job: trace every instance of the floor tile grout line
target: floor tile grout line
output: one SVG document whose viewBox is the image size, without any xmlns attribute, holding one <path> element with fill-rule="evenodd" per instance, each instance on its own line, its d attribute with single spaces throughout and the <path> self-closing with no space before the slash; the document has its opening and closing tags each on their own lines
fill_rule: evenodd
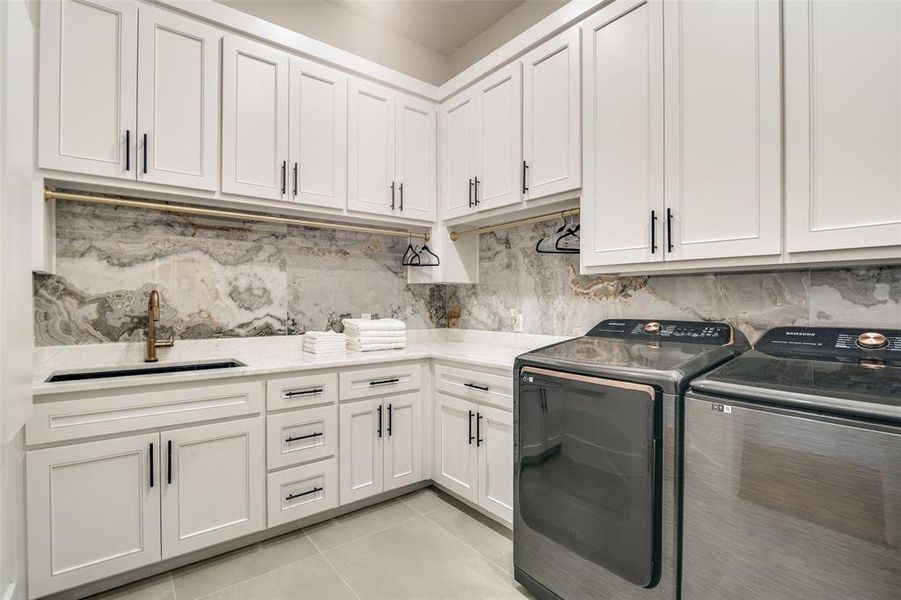
<svg viewBox="0 0 901 600">
<path fill-rule="evenodd" d="M 402 524 L 403 524 L 420 517 L 426 517 L 424 515 L 417 513 L 415 515 L 393 524 L 378 530 L 353 539 L 323 551 L 320 550 L 323 554 L 343 547 L 347 545 L 383 532 Z"/>
<path fill-rule="evenodd" d="M 174 579 L 173 571 L 171 569 L 167 572 L 171 588 L 173 600 L 177 600 L 177 594 L 175 586 Z"/>
<path fill-rule="evenodd" d="M 357 600 L 360 600 L 360 596 L 341 573 L 328 558 L 323 551 L 322 551 L 305 530 L 302 530 L 304 534 L 319 554 L 326 562 L 351 592 Z"/>
<path fill-rule="evenodd" d="M 513 574 L 508 571 L 507 568 L 501 565 L 479 550 L 470 544 L 464 539 L 455 533 L 446 528 L 433 518 L 426 515 L 425 516 L 441 529 L 463 543 L 468 548 L 476 553 L 488 562 L 502 570 L 505 573 L 512 576 Z"/>
</svg>

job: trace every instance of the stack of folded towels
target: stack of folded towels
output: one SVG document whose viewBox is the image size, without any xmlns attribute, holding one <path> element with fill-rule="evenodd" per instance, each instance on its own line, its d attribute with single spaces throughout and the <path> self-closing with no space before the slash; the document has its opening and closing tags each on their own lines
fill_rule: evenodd
<svg viewBox="0 0 901 600">
<path fill-rule="evenodd" d="M 303 341 L 303 351 L 319 354 L 346 352 L 346 335 L 342 333 L 338 333 L 331 331 L 309 331 L 304 334 Z"/>
<path fill-rule="evenodd" d="M 404 349 L 406 345 L 406 326 L 404 322 L 396 319 L 385 318 L 372 320 L 364 319 L 344 319 L 343 323 L 347 337 L 347 349 L 355 352 L 398 349 Z"/>
</svg>

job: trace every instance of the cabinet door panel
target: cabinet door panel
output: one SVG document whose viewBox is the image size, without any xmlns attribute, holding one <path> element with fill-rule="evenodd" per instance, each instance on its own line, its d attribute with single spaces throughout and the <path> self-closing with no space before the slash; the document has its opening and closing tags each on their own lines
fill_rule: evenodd
<svg viewBox="0 0 901 600">
<path fill-rule="evenodd" d="M 331 208 L 344 208 L 347 198 L 347 75 L 334 70 L 299 58 L 291 58 L 290 127 L 291 198 L 302 204 Z"/>
<path fill-rule="evenodd" d="M 663 212 L 663 104 L 662 5 L 659 0 L 616 0 L 583 23 L 583 184 L 581 225 L 582 237 L 581 259 L 583 267 L 652 262 L 663 260 L 662 226 Z"/>
<path fill-rule="evenodd" d="M 29 507 L 28 513 L 29 589 L 31 597 L 38 597 L 142 566 L 160 560 L 160 513 L 159 434 L 144 435 L 72 445 L 27 452 L 26 464 Z"/>
<path fill-rule="evenodd" d="M 384 488 L 383 473 L 383 454 L 384 416 L 382 412 L 382 398 L 377 398 L 341 404 L 339 411 L 339 455 L 340 501 L 342 505 L 382 492 Z"/>
<path fill-rule="evenodd" d="M 289 56 L 270 47 L 233 36 L 226 35 L 223 44 L 222 192 L 277 200 L 282 199 L 287 176 Z"/>
<path fill-rule="evenodd" d="M 435 480 L 452 491 L 474 502 L 478 502 L 478 456 L 475 443 L 475 421 L 477 405 L 442 393 L 437 393 L 435 397 L 436 401 L 435 428 Z"/>
<path fill-rule="evenodd" d="M 103 0 L 62 0 L 41 3 L 39 119 L 40 135 L 40 167 L 104 176 L 134 179 L 136 172 L 136 96 L 138 25 L 138 4 Z"/>
<path fill-rule="evenodd" d="M 526 199 L 530 200 L 579 188 L 581 184 L 580 58 L 579 29 L 574 27 L 532 51 L 523 58 L 523 159 L 528 167 L 523 169 L 523 188 Z"/>
<path fill-rule="evenodd" d="M 139 179 L 150 182 L 213 190 L 218 187 L 219 63 L 219 32 L 197 22 L 142 4 L 139 17 L 138 121 Z M 143 167 L 145 151 L 147 155 L 147 172 Z M 147 141 L 144 148 L 144 133 Z"/>
<path fill-rule="evenodd" d="M 666 206 L 672 213 L 673 250 L 666 259 L 698 259 L 775 254 L 781 251 L 781 72 L 780 3 L 764 0 L 727 3 L 715 1 L 675 0 L 664 3 L 666 126 Z"/>
<path fill-rule="evenodd" d="M 513 413 L 479 405 L 478 410 L 479 423 L 478 430 L 480 441 L 478 446 L 479 462 L 479 505 L 507 521 L 512 523 L 513 515 L 513 494 L 514 490 L 513 475 L 514 468 L 513 459 Z"/>
<path fill-rule="evenodd" d="M 421 457 L 421 393 L 417 391 L 384 399 L 384 410 L 386 415 L 385 432 L 384 476 L 385 480 L 384 489 L 389 490 L 422 480 Z"/>
<path fill-rule="evenodd" d="M 474 198 L 479 209 L 486 210 L 518 203 L 522 201 L 521 170 L 522 150 L 521 127 L 522 87 L 520 62 L 515 62 L 478 84 L 476 88 L 478 116 L 477 158 L 479 183 Z"/>
<path fill-rule="evenodd" d="M 441 150 L 439 159 L 441 163 L 440 171 L 443 218 L 448 219 L 467 214 L 473 209 L 473 192 L 472 181 L 475 174 L 475 147 L 477 108 L 475 104 L 475 96 L 470 92 L 466 92 L 442 104 L 440 111 L 441 125 L 441 134 L 440 138 Z"/>
<path fill-rule="evenodd" d="M 384 87 L 352 78 L 349 85 L 348 130 L 348 209 L 373 214 L 392 214 L 392 205 L 397 206 L 397 192 L 392 193 L 395 168 L 395 105 L 394 93 Z"/>
<path fill-rule="evenodd" d="M 162 436 L 166 481 L 163 485 L 162 514 L 163 559 L 169 558 L 260 530 L 265 527 L 265 474 L 264 427 L 262 417 L 167 431 Z M 171 444 L 171 462 L 168 457 Z"/>
<path fill-rule="evenodd" d="M 901 3 L 867 0 L 858 2 L 815 2 L 799 0 L 784 3 L 786 107 L 785 124 L 786 159 L 787 251 L 792 252 L 901 245 L 901 178 L 897 175 L 901 164 Z"/>
<path fill-rule="evenodd" d="M 433 220 L 435 215 L 436 193 L 435 160 L 436 138 L 436 121 L 435 108 L 433 104 L 398 94 L 396 102 L 396 162 L 395 166 L 397 185 L 404 187 L 398 189 L 397 215 L 424 220 Z"/>
</svg>

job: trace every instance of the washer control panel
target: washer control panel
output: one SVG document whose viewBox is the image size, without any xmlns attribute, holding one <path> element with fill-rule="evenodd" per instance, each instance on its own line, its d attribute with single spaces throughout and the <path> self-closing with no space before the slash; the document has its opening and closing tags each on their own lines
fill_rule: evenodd
<svg viewBox="0 0 901 600">
<path fill-rule="evenodd" d="M 725 323 L 686 321 L 619 319 L 609 319 L 599 323 L 586 334 L 588 336 L 632 340 L 640 340 L 671 341 L 687 343 L 697 343 L 715 345 L 724 345 L 730 343 L 733 338 L 733 332 L 731 326 Z"/>
<path fill-rule="evenodd" d="M 755 345 L 756 350 L 770 355 L 847 362 L 858 362 L 862 364 L 876 364 L 880 361 L 893 363 L 901 361 L 901 330 L 868 328 L 794 327 L 780 327 L 769 330 Z"/>
</svg>

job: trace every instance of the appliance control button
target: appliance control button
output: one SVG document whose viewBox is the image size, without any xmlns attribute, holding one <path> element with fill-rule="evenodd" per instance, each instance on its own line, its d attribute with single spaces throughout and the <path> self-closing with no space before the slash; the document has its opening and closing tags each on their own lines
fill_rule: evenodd
<svg viewBox="0 0 901 600">
<path fill-rule="evenodd" d="M 644 333 L 649 334 L 656 334 L 660 332 L 661 328 L 661 324 L 658 322 L 648 322 L 643 328 Z"/>
<path fill-rule="evenodd" d="M 858 346 L 865 349 L 876 349 L 885 347 L 888 343 L 887 338 L 883 334 L 875 332 L 866 332 L 858 336 L 857 341 Z"/>
</svg>

